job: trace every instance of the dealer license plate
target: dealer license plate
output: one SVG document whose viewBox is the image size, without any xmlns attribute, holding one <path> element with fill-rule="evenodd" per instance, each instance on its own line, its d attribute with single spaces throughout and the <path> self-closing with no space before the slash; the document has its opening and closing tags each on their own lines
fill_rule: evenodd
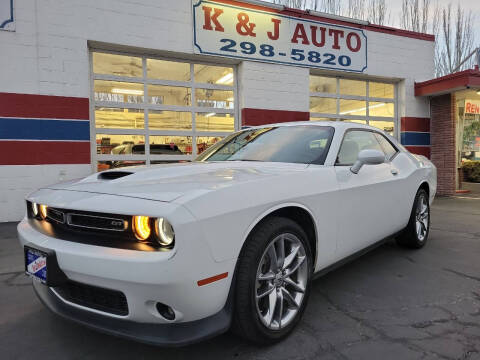
<svg viewBox="0 0 480 360">
<path fill-rule="evenodd" d="M 47 254 L 42 251 L 28 247 L 25 247 L 25 270 L 27 275 L 31 276 L 44 284 L 48 283 L 47 282 L 47 258 L 48 258 Z"/>
</svg>

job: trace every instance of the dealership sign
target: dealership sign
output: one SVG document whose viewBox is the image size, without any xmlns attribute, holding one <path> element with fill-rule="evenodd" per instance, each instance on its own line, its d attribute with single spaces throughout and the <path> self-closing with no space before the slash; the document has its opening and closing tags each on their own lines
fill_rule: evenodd
<svg viewBox="0 0 480 360">
<path fill-rule="evenodd" d="M 468 114 L 480 114 L 480 100 L 465 100 L 465 113 Z"/>
<path fill-rule="evenodd" d="M 15 31 L 14 24 L 13 1 L 14 0 L 0 0 L 0 30 Z"/>
<path fill-rule="evenodd" d="M 193 5 L 194 27 L 194 43 L 195 53 L 213 55 L 275 63 L 358 72 L 363 72 L 367 67 L 367 38 L 363 31 L 356 28 L 334 25 L 313 20 L 283 15 L 273 10 L 266 11 L 244 6 L 240 3 L 232 2 L 225 3 L 216 1 L 194 0 Z"/>
</svg>

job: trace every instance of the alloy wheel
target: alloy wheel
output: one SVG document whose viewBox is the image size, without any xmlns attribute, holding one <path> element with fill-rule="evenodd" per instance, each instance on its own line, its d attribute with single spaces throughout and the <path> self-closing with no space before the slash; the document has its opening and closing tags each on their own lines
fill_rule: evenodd
<svg viewBox="0 0 480 360">
<path fill-rule="evenodd" d="M 426 237 L 428 231 L 429 223 L 429 210 L 427 201 L 426 196 L 422 194 L 418 200 L 416 211 L 416 231 L 417 237 L 419 241 L 424 241 Z"/>
</svg>

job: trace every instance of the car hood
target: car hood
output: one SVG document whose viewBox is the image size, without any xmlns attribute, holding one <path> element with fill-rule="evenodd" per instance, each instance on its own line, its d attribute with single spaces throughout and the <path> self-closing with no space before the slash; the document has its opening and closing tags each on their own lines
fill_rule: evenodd
<svg viewBox="0 0 480 360">
<path fill-rule="evenodd" d="M 193 197 L 202 195 L 208 192 L 242 183 L 273 177 L 305 169 L 308 165 L 302 164 L 297 164 L 239 161 L 227 161 L 223 162 L 201 162 L 169 164 L 123 168 L 97 173 L 82 179 L 78 179 L 49 186 L 48 189 L 94 193 L 133 197 L 167 202 L 171 202 L 185 195 Z"/>
</svg>

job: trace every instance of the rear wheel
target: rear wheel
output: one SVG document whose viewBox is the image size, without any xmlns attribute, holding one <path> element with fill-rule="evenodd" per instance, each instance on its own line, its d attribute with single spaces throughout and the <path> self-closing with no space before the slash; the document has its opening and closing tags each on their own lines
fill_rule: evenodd
<svg viewBox="0 0 480 360">
<path fill-rule="evenodd" d="M 304 311 L 309 293 L 312 264 L 310 247 L 305 233 L 298 224 L 288 218 L 273 217 L 262 222 L 247 241 L 240 256 L 237 270 L 235 300 L 234 329 L 238 334 L 251 341 L 259 343 L 270 343 L 281 340 L 291 332 L 300 319 Z"/>
<path fill-rule="evenodd" d="M 429 233 L 430 223 L 430 211 L 428 195 L 424 189 L 419 189 L 417 192 L 411 214 L 408 225 L 401 235 L 397 239 L 397 243 L 402 246 L 412 248 L 418 249 L 423 247 L 427 241 Z"/>
</svg>

